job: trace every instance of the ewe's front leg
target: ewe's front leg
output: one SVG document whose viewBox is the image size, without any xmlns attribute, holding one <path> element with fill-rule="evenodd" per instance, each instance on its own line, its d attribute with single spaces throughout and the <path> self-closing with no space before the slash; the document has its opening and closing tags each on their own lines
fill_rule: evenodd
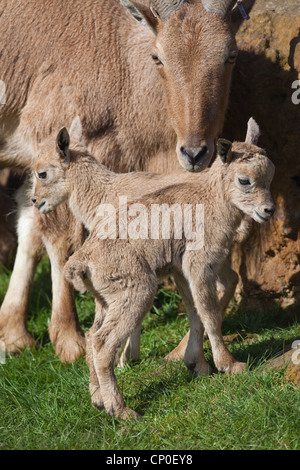
<svg viewBox="0 0 300 470">
<path fill-rule="evenodd" d="M 71 214 L 65 212 L 67 219 L 65 223 L 62 223 L 60 215 L 55 214 L 59 208 L 54 212 L 44 217 L 48 217 L 44 221 L 45 226 L 43 238 L 51 264 L 52 288 L 52 313 L 49 328 L 50 339 L 55 348 L 55 352 L 60 358 L 62 362 L 72 362 L 81 356 L 85 354 L 85 340 L 84 335 L 80 327 L 75 304 L 75 295 L 73 287 L 68 283 L 63 273 L 63 268 L 71 253 L 78 246 L 80 246 L 82 241 L 80 231 L 76 231 L 70 220 Z M 54 230 L 50 229 L 54 226 Z"/>
<path fill-rule="evenodd" d="M 220 305 L 216 290 L 216 279 L 213 274 L 213 270 L 209 269 L 202 273 L 193 266 L 192 271 L 189 275 L 191 290 L 197 312 L 203 324 L 210 341 L 212 349 L 215 364 L 218 370 L 230 374 L 242 371 L 246 369 L 246 364 L 236 361 L 226 347 L 222 335 L 221 329 L 223 318 L 223 312 Z"/>
<path fill-rule="evenodd" d="M 6 345 L 7 352 L 17 353 L 27 346 L 32 347 L 34 344 L 34 340 L 27 330 L 26 324 L 27 320 L 27 312 L 29 300 L 30 290 L 37 264 L 41 257 L 44 249 L 41 235 L 36 217 L 36 212 L 32 206 L 26 206 L 24 203 L 18 207 L 19 216 L 18 221 L 18 247 L 14 266 L 8 289 L 0 310 L 0 338 Z M 19 199 L 24 201 L 25 194 L 24 197 Z"/>
</svg>

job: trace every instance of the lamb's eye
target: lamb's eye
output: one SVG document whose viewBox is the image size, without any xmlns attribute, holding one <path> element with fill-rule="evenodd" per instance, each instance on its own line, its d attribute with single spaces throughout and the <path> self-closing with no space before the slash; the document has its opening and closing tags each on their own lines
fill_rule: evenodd
<svg viewBox="0 0 300 470">
<path fill-rule="evenodd" d="M 251 185 L 251 183 L 248 179 L 244 179 L 238 178 L 239 183 L 243 186 L 250 185 Z"/>
<path fill-rule="evenodd" d="M 38 173 L 38 178 L 43 180 L 47 178 L 47 172 L 42 172 Z"/>
<path fill-rule="evenodd" d="M 163 64 L 159 58 L 158 57 L 158 56 L 153 54 L 152 56 L 151 54 L 151 56 L 153 60 L 157 66 L 163 66 Z"/>
</svg>

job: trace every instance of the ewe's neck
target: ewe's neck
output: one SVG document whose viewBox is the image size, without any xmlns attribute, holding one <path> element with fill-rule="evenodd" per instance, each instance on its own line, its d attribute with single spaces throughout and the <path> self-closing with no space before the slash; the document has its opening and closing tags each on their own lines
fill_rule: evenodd
<svg viewBox="0 0 300 470">
<path fill-rule="evenodd" d="M 71 193 L 69 201 L 70 208 L 76 217 L 79 218 L 87 229 L 91 231 L 99 205 L 103 202 L 107 189 L 107 185 L 114 176 L 114 173 L 110 172 L 107 168 L 100 164 L 90 155 L 72 151 L 70 165 L 68 171 L 68 175 L 71 188 Z"/>
</svg>

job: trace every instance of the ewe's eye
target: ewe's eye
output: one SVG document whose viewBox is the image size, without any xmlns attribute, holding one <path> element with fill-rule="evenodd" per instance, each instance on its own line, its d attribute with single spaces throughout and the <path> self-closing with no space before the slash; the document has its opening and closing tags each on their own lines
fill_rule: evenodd
<svg viewBox="0 0 300 470">
<path fill-rule="evenodd" d="M 47 177 L 47 172 L 41 172 L 39 173 L 38 174 L 38 178 L 42 180 L 46 179 Z"/>
<path fill-rule="evenodd" d="M 238 178 L 239 183 L 243 186 L 250 185 L 251 185 L 251 184 L 250 180 L 246 179 Z"/>
<path fill-rule="evenodd" d="M 238 53 L 237 51 L 232 51 L 234 52 L 231 52 L 227 59 L 225 63 L 228 64 L 234 64 L 236 61 Z"/>
<path fill-rule="evenodd" d="M 151 55 L 151 56 L 153 60 L 157 66 L 163 66 L 163 64 L 159 58 L 157 58 L 159 57 L 155 55 Z"/>
</svg>

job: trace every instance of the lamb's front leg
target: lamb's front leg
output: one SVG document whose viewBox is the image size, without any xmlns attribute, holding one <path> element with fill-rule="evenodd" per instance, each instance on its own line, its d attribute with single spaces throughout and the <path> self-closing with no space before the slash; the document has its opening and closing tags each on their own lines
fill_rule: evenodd
<svg viewBox="0 0 300 470">
<path fill-rule="evenodd" d="M 216 283 L 216 276 L 211 268 L 205 270 L 205 272 L 201 272 L 201 269 L 194 264 L 191 269 L 188 276 L 195 306 L 203 324 L 210 341 L 215 364 L 218 370 L 230 374 L 242 371 L 246 369 L 246 364 L 236 361 L 227 348 L 223 339 L 221 329 L 223 318 L 223 314 L 217 294 Z"/>
<path fill-rule="evenodd" d="M 228 308 L 229 303 L 234 296 L 239 277 L 238 275 L 231 267 L 230 259 L 228 258 L 224 264 L 222 268 L 218 274 L 217 285 L 218 297 L 223 319 L 224 319 L 226 312 L 227 306 Z"/>
<path fill-rule="evenodd" d="M 183 358 L 187 368 L 197 375 L 208 375 L 210 372 L 210 367 L 206 361 L 204 356 L 203 345 L 204 328 L 201 319 L 197 313 L 188 282 L 181 273 L 174 273 L 174 277 L 179 293 L 181 296 L 184 304 L 188 311 L 190 323 L 190 331 L 185 335 L 184 339 L 180 342 L 179 346 L 168 355 L 164 360 L 178 360 Z"/>
<path fill-rule="evenodd" d="M 238 280 L 238 276 L 236 272 L 231 269 L 230 262 L 230 257 L 225 262 L 221 270 L 219 271 L 217 281 L 217 290 L 219 303 L 219 307 L 222 312 L 222 316 L 224 319 L 229 302 L 233 298 Z M 172 350 L 164 359 L 166 361 L 178 361 L 184 359 L 185 352 L 189 340 L 190 332 L 188 332 L 180 342 L 177 347 Z"/>
</svg>

